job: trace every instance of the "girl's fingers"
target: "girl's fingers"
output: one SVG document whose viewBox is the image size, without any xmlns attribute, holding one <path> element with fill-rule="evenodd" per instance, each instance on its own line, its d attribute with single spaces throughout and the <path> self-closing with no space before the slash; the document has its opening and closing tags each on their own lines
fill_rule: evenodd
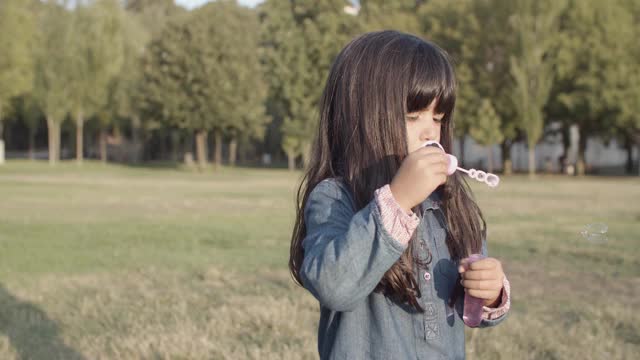
<svg viewBox="0 0 640 360">
<path fill-rule="evenodd" d="M 423 155 L 430 154 L 442 154 L 444 153 L 440 148 L 431 146 L 427 146 L 425 147 L 421 147 L 416 150 L 415 151 L 415 152 Z"/>
<path fill-rule="evenodd" d="M 499 280 L 499 274 L 497 273 L 493 270 L 469 270 L 465 271 L 463 276 L 465 281 L 466 280 Z"/>
<path fill-rule="evenodd" d="M 448 165 L 449 167 L 448 159 L 445 154 L 442 156 L 434 156 L 430 157 L 425 160 L 425 164 L 428 169 L 434 169 L 436 173 L 442 173 L 446 175 L 447 175 Z"/>
<path fill-rule="evenodd" d="M 498 265 L 498 261 L 492 258 L 484 258 L 486 259 L 478 260 L 469 265 L 471 271 L 472 270 L 488 270 L 495 269 Z"/>
<path fill-rule="evenodd" d="M 449 159 L 447 155 L 445 153 L 441 152 L 437 152 L 435 153 L 431 153 L 424 155 L 424 158 L 427 163 L 434 163 L 439 162 L 448 163 Z"/>
<path fill-rule="evenodd" d="M 465 289 L 466 293 L 474 297 L 487 300 L 492 300 L 496 298 L 496 291 L 494 290 L 485 290 Z"/>
<path fill-rule="evenodd" d="M 483 290 L 492 290 L 494 291 L 502 289 L 502 283 L 496 280 L 465 280 L 467 279 L 461 281 L 462 285 L 468 289 Z"/>
<path fill-rule="evenodd" d="M 466 272 L 467 264 L 468 264 L 468 260 L 469 259 L 465 258 L 461 260 L 460 261 L 458 267 L 458 272 L 461 273 L 461 274 Z"/>
</svg>

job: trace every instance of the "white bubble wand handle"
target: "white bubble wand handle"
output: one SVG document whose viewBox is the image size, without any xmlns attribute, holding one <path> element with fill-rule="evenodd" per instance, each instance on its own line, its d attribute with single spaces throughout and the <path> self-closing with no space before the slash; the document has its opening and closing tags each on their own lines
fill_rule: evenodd
<svg viewBox="0 0 640 360">
<path fill-rule="evenodd" d="M 472 178 L 476 180 L 484 183 L 491 187 L 497 187 L 500 181 L 499 177 L 496 175 L 491 173 L 487 173 L 483 171 L 474 169 L 467 170 L 459 167 L 456 167 L 457 170 L 463 172 L 467 174 Z"/>
<path fill-rule="evenodd" d="M 446 154 L 449 156 L 450 162 L 448 172 L 449 175 L 453 174 L 456 170 L 461 171 L 465 173 L 473 179 L 484 183 L 490 187 L 497 187 L 501 179 L 496 175 L 491 173 L 487 173 L 483 171 L 474 169 L 469 170 L 458 167 L 458 161 L 456 157 L 450 154 Z M 438 142 L 434 141 L 428 141 L 422 146 L 435 146 L 439 148 L 444 151 L 444 148 Z"/>
</svg>

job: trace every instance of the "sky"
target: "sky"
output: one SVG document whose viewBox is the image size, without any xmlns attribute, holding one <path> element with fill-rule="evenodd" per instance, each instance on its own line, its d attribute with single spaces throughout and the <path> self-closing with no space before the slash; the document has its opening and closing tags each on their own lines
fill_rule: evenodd
<svg viewBox="0 0 640 360">
<path fill-rule="evenodd" d="M 180 5 L 187 8 L 188 9 L 192 9 L 210 1 L 211 0 L 176 0 L 175 2 Z M 238 0 L 239 4 L 247 6 L 252 7 L 262 2 L 264 0 Z"/>
</svg>

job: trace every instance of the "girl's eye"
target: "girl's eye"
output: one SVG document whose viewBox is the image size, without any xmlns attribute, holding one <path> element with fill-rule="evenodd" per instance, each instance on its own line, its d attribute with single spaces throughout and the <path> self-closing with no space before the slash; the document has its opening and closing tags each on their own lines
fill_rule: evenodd
<svg viewBox="0 0 640 360">
<path fill-rule="evenodd" d="M 415 116 L 407 116 L 407 120 L 411 122 L 417 121 L 419 117 L 420 116 L 413 115 Z"/>
</svg>

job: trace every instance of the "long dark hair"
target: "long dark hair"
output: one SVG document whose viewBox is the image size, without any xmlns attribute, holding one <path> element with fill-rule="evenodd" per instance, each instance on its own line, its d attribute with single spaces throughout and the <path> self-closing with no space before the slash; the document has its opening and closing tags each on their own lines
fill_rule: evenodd
<svg viewBox="0 0 640 360">
<path fill-rule="evenodd" d="M 383 31 L 364 34 L 351 41 L 339 54 L 332 65 L 320 103 L 320 116 L 309 163 L 297 193 L 296 218 L 291 241 L 289 267 L 294 280 L 302 286 L 299 272 L 304 256 L 302 241 L 306 235 L 304 209 L 309 195 L 316 185 L 326 178 L 339 178 L 353 194 L 356 209 L 361 209 L 372 200 L 375 190 L 390 183 L 408 153 L 406 127 L 406 113 L 424 110 L 436 99 L 436 112 L 444 114 L 440 141 L 446 152 L 451 154 L 453 137 L 453 115 L 456 93 L 455 75 L 447 54 L 437 46 L 415 36 L 394 31 Z M 479 251 L 485 234 L 485 223 L 480 210 L 473 199 L 469 187 L 461 176 L 455 173 L 437 190 L 441 194 L 444 217 L 447 227 L 447 246 L 453 259 L 458 259 Z M 424 261 L 413 256 L 413 245 L 417 238 L 415 232 L 407 249 L 400 258 L 385 274 L 375 290 L 407 303 L 419 311 L 423 311 L 416 298 L 421 296 L 413 269 L 414 264 L 420 264 Z"/>
</svg>

